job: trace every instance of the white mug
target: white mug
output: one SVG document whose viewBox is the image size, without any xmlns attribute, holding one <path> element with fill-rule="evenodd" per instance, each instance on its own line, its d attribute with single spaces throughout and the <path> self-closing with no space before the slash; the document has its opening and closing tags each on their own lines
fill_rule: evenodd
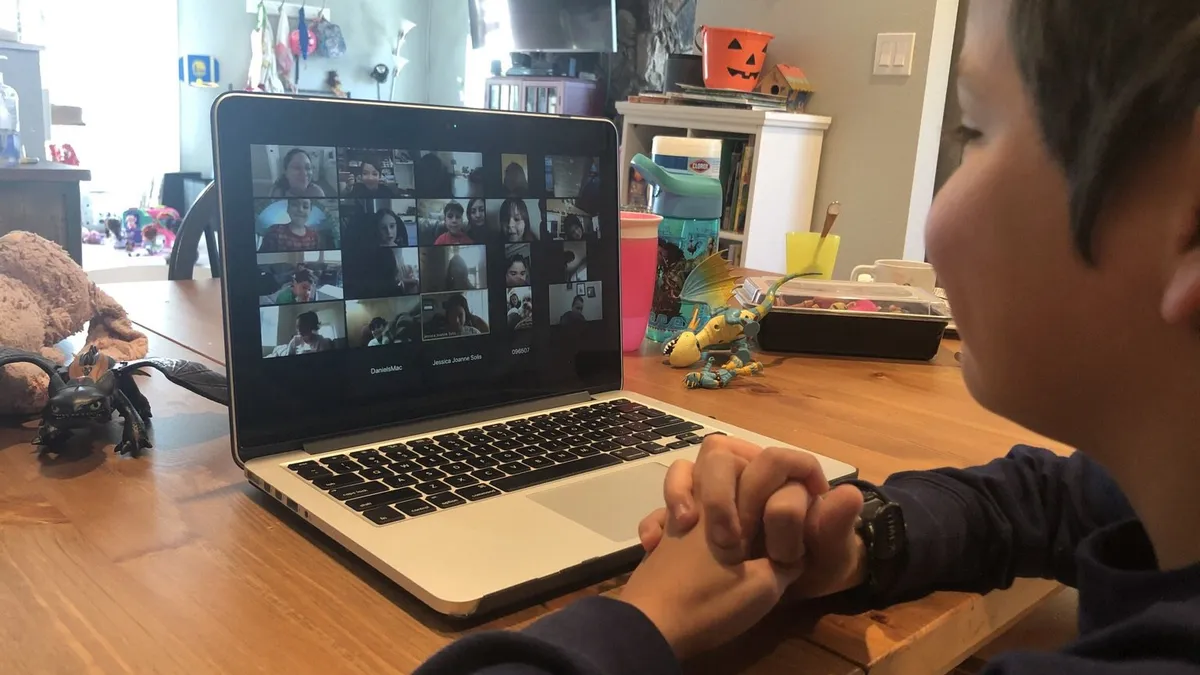
<svg viewBox="0 0 1200 675">
<path fill-rule="evenodd" d="M 862 265 L 854 268 L 851 274 L 851 279 L 857 281 L 862 274 L 870 275 L 872 282 L 887 283 L 918 287 L 933 292 L 936 282 L 936 274 L 932 265 L 924 262 L 885 259 L 876 261 L 874 265 Z"/>
</svg>

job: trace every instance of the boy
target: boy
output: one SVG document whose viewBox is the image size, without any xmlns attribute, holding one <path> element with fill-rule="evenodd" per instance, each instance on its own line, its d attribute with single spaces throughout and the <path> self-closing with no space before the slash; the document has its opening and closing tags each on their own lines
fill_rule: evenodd
<svg viewBox="0 0 1200 675">
<path fill-rule="evenodd" d="M 443 208 L 444 221 L 446 232 L 437 237 L 434 244 L 439 246 L 446 245 L 466 245 L 475 243 L 466 231 L 464 220 L 465 211 L 462 205 L 455 201 L 451 201 Z"/>
<path fill-rule="evenodd" d="M 989 409 L 1086 451 L 1066 459 L 1025 447 L 982 468 L 903 473 L 887 481 L 878 500 L 869 485 L 828 488 L 810 456 L 784 450 L 761 450 L 727 438 L 707 440 L 695 468 L 677 462 L 667 479 L 668 510 L 645 520 L 641 534 L 650 554 L 631 578 L 620 599 L 587 599 L 518 633 L 478 635 L 454 645 L 427 664 L 427 673 L 678 672 L 677 660 L 733 637 L 765 615 L 794 580 L 794 593 L 811 597 L 845 590 L 877 605 L 941 588 L 989 589 L 1006 585 L 1016 575 L 1052 576 L 1080 588 L 1080 639 L 1059 653 L 1005 655 L 988 665 L 988 674 L 1200 674 L 1200 493 L 1194 485 L 1200 466 L 1200 187 L 1200 3 L 1195 0 L 975 0 L 969 10 L 959 85 L 966 149 L 961 167 L 938 195 L 927 226 L 928 254 L 949 294 L 966 347 L 963 375 L 972 394 Z M 884 538 L 900 555 L 889 557 L 878 539 L 867 545 L 854 532 L 865 492 L 874 504 L 894 502 L 906 525 Z M 761 529 L 767 558 L 744 559 Z"/>
</svg>

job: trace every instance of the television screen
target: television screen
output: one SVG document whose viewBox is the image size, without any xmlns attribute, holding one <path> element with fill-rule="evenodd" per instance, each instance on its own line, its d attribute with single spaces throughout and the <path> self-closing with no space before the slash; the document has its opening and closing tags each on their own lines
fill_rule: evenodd
<svg viewBox="0 0 1200 675">
<path fill-rule="evenodd" d="M 509 18 L 513 39 L 513 51 L 570 52 L 616 52 L 615 0 L 508 0 Z"/>
</svg>

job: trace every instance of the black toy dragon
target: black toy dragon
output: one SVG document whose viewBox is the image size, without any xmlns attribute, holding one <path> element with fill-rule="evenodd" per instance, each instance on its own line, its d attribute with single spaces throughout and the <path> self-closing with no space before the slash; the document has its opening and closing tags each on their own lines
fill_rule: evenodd
<svg viewBox="0 0 1200 675">
<path fill-rule="evenodd" d="M 142 449 L 152 447 L 148 434 L 148 421 L 152 416 L 149 402 L 137 387 L 133 376 L 148 367 L 159 370 L 170 381 L 212 401 L 228 406 L 228 384 L 225 376 L 195 362 L 166 358 L 149 358 L 120 362 L 100 352 L 93 346 L 74 360 L 69 366 L 61 366 L 35 353 L 0 346 L 0 368 L 12 363 L 32 363 L 49 375 L 49 401 L 42 414 L 41 424 L 33 443 L 45 452 L 61 453 L 72 430 L 110 421 L 114 412 L 123 416 L 124 426 L 121 440 L 116 446 L 117 453 L 137 456 Z"/>
</svg>

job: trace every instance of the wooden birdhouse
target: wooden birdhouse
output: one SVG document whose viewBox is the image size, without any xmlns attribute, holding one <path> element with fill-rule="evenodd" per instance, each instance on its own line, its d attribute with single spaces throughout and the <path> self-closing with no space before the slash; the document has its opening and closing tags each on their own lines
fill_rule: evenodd
<svg viewBox="0 0 1200 675">
<path fill-rule="evenodd" d="M 803 113 L 813 93 L 812 87 L 801 68 L 780 63 L 761 75 L 756 91 L 762 93 L 787 97 L 787 109 L 791 112 Z"/>
</svg>

